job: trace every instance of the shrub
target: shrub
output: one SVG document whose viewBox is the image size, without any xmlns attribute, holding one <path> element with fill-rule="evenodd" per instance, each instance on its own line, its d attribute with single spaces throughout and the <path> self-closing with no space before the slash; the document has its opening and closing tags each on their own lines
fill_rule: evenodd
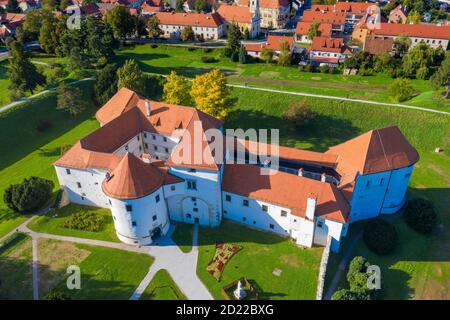
<svg viewBox="0 0 450 320">
<path fill-rule="evenodd" d="M 367 273 L 367 268 L 370 264 L 364 257 L 360 256 L 356 256 L 350 263 L 349 268 L 347 275 L 347 279 L 349 286 L 352 291 L 359 291 L 367 289 L 367 280 L 369 276 Z"/>
<path fill-rule="evenodd" d="M 53 292 L 49 292 L 45 297 L 46 300 L 71 300 L 71 297 L 67 294 L 63 292 L 57 291 L 51 291 Z"/>
<path fill-rule="evenodd" d="M 303 100 L 291 103 L 288 109 L 282 116 L 283 120 L 292 124 L 297 128 L 301 128 L 310 122 L 314 118 L 316 114 L 307 106 Z"/>
<path fill-rule="evenodd" d="M 433 205 L 430 201 L 423 199 L 418 198 L 410 201 L 406 204 L 403 216 L 404 216 L 406 223 L 417 232 L 425 234 L 430 234 L 437 222 L 437 215 Z"/>
<path fill-rule="evenodd" d="M 330 67 L 329 66 L 325 64 L 325 65 L 320 66 L 319 68 L 321 73 L 329 73 L 330 69 Z"/>
<path fill-rule="evenodd" d="M 150 47 L 154 49 L 159 47 L 158 46 L 158 45 L 153 43 L 153 44 L 150 45 Z"/>
<path fill-rule="evenodd" d="M 389 92 L 390 94 L 396 101 L 401 102 L 409 100 L 413 97 L 415 91 L 411 81 L 409 79 L 401 78 L 396 78 L 389 87 Z"/>
<path fill-rule="evenodd" d="M 39 132 L 43 132 L 51 128 L 52 127 L 52 123 L 48 120 L 44 120 L 46 119 L 39 121 L 39 122 L 36 126 L 36 130 Z"/>
<path fill-rule="evenodd" d="M 379 219 L 375 219 L 368 222 L 365 227 L 363 233 L 363 237 L 364 241 L 370 250 L 377 254 L 382 255 L 388 254 L 394 250 L 396 246 L 398 241 L 398 237 L 397 232 L 394 226 L 386 221 Z"/>
<path fill-rule="evenodd" d="M 74 214 L 70 216 L 64 220 L 61 226 L 65 228 L 72 229 L 87 231 L 96 232 L 100 231 L 102 229 L 105 222 L 104 216 L 99 215 L 93 212 L 88 212 L 82 211 Z"/>
<path fill-rule="evenodd" d="M 209 53 L 213 51 L 212 48 L 204 48 L 203 51 L 205 53 Z"/>
<path fill-rule="evenodd" d="M 190 51 L 194 51 L 198 48 L 192 47 L 188 47 L 187 50 Z"/>
<path fill-rule="evenodd" d="M 370 300 L 370 295 L 368 292 L 364 291 L 357 291 L 357 292 L 346 289 L 342 289 L 335 292 L 334 293 L 331 298 L 333 300 Z"/>
<path fill-rule="evenodd" d="M 4 203 L 15 212 L 28 212 L 38 208 L 44 204 L 50 199 L 54 185 L 52 181 L 36 177 L 30 177 L 32 178 L 26 179 L 20 184 L 10 185 L 4 192 Z"/>
<path fill-rule="evenodd" d="M 216 59 L 214 57 L 204 56 L 202 58 L 201 56 L 201 61 L 205 63 L 212 63 L 216 62 Z"/>
</svg>

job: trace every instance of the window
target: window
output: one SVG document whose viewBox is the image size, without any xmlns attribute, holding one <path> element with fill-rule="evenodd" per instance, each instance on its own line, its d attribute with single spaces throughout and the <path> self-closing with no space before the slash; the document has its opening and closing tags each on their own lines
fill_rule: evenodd
<svg viewBox="0 0 450 320">
<path fill-rule="evenodd" d="M 116 220 L 116 218 L 113 214 L 113 220 Z"/>
<path fill-rule="evenodd" d="M 366 187 L 369 188 L 370 186 L 370 181 L 367 181 L 366 183 Z"/>
<path fill-rule="evenodd" d="M 158 149 L 158 148 L 155 144 L 154 149 L 156 152 Z"/>
<path fill-rule="evenodd" d="M 188 180 L 187 183 L 187 189 L 192 190 L 197 190 L 196 183 L 196 181 L 190 180 Z"/>
<path fill-rule="evenodd" d="M 148 144 L 146 143 L 145 142 L 144 146 L 147 150 L 148 148 Z"/>
<path fill-rule="evenodd" d="M 164 152 L 169 153 L 169 149 L 167 147 L 163 149 L 166 151 Z"/>
<path fill-rule="evenodd" d="M 126 205 L 126 211 L 128 212 L 132 212 L 132 205 Z"/>
<path fill-rule="evenodd" d="M 244 217 L 241 219 L 245 222 L 246 221 L 246 217 Z"/>
<path fill-rule="evenodd" d="M 81 196 L 81 200 L 85 200 L 85 197 L 83 196 Z"/>
<path fill-rule="evenodd" d="M 110 199 L 108 199 L 109 204 L 112 205 L 112 203 Z"/>
<path fill-rule="evenodd" d="M 272 224 L 269 225 L 270 229 L 274 229 L 274 225 Z"/>
<path fill-rule="evenodd" d="M 167 138 L 165 137 L 163 137 L 163 141 L 166 142 L 167 142 Z"/>
<path fill-rule="evenodd" d="M 125 150 L 128 151 L 128 145 L 125 145 Z"/>
<path fill-rule="evenodd" d="M 287 211 L 283 210 L 281 210 L 281 217 L 286 217 L 287 215 Z"/>
<path fill-rule="evenodd" d="M 225 195 L 225 199 L 227 202 L 231 202 L 231 196 L 229 195 Z"/>
<path fill-rule="evenodd" d="M 405 178 L 411 177 L 409 176 L 412 174 L 409 173 L 407 174 L 405 174 Z"/>
<path fill-rule="evenodd" d="M 255 219 L 253 222 L 254 226 L 256 223 Z"/>
<path fill-rule="evenodd" d="M 243 206 L 244 206 L 248 207 L 249 205 L 249 204 L 248 200 L 244 199 L 243 202 Z"/>
<path fill-rule="evenodd" d="M 155 196 L 155 200 L 157 204 L 160 200 L 160 195 L 159 194 Z"/>
<path fill-rule="evenodd" d="M 153 215 L 152 218 L 153 221 L 156 221 L 157 219 L 157 215 Z"/>
<path fill-rule="evenodd" d="M 175 191 L 176 189 L 177 188 L 173 185 L 170 187 L 171 191 Z"/>
<path fill-rule="evenodd" d="M 383 185 L 384 183 L 384 178 L 381 178 L 380 183 L 380 185 Z"/>
<path fill-rule="evenodd" d="M 132 221 L 132 225 L 134 228 L 137 224 L 136 221 Z"/>
<path fill-rule="evenodd" d="M 137 137 L 137 141 L 140 141 L 140 136 L 138 135 Z"/>
<path fill-rule="evenodd" d="M 192 218 L 192 215 L 190 214 L 186 214 L 187 219 L 188 218 Z"/>
<path fill-rule="evenodd" d="M 195 202 L 197 200 L 196 197 L 191 197 L 191 201 Z"/>
<path fill-rule="evenodd" d="M 71 174 L 71 170 L 70 169 L 66 169 L 66 174 L 69 175 Z"/>
<path fill-rule="evenodd" d="M 320 228 L 324 227 L 323 226 L 322 222 L 320 221 L 317 222 L 317 227 Z"/>
<path fill-rule="evenodd" d="M 77 187 L 80 188 L 82 187 L 80 182 L 77 182 Z"/>
<path fill-rule="evenodd" d="M 268 212 L 268 207 L 266 205 L 262 205 L 262 211 L 267 212 Z"/>
<path fill-rule="evenodd" d="M 156 136 L 152 134 L 152 139 L 155 140 L 156 140 Z"/>
<path fill-rule="evenodd" d="M 194 173 L 196 172 L 196 169 L 191 168 L 190 170 L 189 168 L 189 172 Z"/>
<path fill-rule="evenodd" d="M 194 212 L 198 212 L 198 208 L 193 208 L 193 210 Z"/>
<path fill-rule="evenodd" d="M 139 147 L 139 151 L 142 151 L 142 147 L 140 145 Z"/>
<path fill-rule="evenodd" d="M 146 133 L 143 134 L 145 139 L 146 137 L 147 139 L 147 134 Z"/>
<path fill-rule="evenodd" d="M 228 213 L 227 210 L 224 210 L 223 213 L 226 214 Z"/>
</svg>

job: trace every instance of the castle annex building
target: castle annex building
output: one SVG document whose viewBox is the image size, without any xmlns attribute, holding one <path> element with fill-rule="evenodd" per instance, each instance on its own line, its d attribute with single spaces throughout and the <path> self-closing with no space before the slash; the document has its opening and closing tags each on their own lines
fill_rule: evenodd
<svg viewBox="0 0 450 320">
<path fill-rule="evenodd" d="M 175 155 L 193 153 L 194 144 L 186 143 L 196 130 L 222 129 L 222 122 L 192 107 L 180 106 L 148 100 L 123 87 L 97 112 L 96 117 L 101 127 L 79 141 L 54 164 L 61 187 L 66 190 L 71 202 L 111 209 L 117 235 L 121 241 L 131 244 L 149 244 L 157 237 L 167 232 L 171 221 L 199 224 L 216 228 L 224 218 L 253 227 L 295 239 L 296 243 L 303 246 L 324 245 L 330 240 L 332 251 L 338 251 L 341 239 L 345 236 L 350 223 L 398 211 L 404 203 L 406 191 L 413 167 L 419 158 L 418 153 L 408 142 L 397 127 L 392 127 L 373 130 L 321 153 L 279 146 L 279 166 L 273 168 L 267 163 L 244 161 L 273 146 L 225 136 L 224 140 L 240 146 L 245 152 L 241 164 L 230 164 L 217 161 L 217 152 L 208 139 L 200 139 L 203 155 L 201 161 L 178 161 Z M 261 175 L 261 167 L 271 171 L 269 175 Z M 224 148 L 225 159 L 230 156 Z"/>
</svg>

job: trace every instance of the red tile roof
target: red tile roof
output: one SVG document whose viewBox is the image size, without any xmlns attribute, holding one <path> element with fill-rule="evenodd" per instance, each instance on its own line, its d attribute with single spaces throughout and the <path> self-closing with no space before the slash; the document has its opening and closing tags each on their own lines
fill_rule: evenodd
<svg viewBox="0 0 450 320">
<path fill-rule="evenodd" d="M 285 36 L 269 35 L 267 38 L 266 42 L 262 44 L 246 44 L 244 45 L 247 51 L 251 51 L 258 52 L 265 48 L 274 51 L 281 51 L 281 46 L 282 42 L 287 42 L 289 46 L 289 48 L 292 48 L 293 42 L 294 40 L 292 36 Z"/>
<path fill-rule="evenodd" d="M 367 3 L 355 2 L 338 2 L 334 5 L 312 5 L 311 8 L 312 11 L 338 12 L 356 14 L 361 14 L 366 13 L 369 7 L 377 4 L 371 3 L 365 2 Z"/>
<path fill-rule="evenodd" d="M 222 2 L 217 10 L 217 13 L 226 21 L 230 23 L 231 22 L 242 23 L 251 23 L 252 21 L 252 14 L 250 11 L 249 7 L 246 7 L 234 5 L 230 5 Z"/>
<path fill-rule="evenodd" d="M 322 23 L 329 23 L 335 25 L 344 25 L 345 23 L 345 17 L 344 15 L 340 13 L 330 12 L 325 12 L 325 13 L 314 11 L 305 11 L 303 14 L 301 21 L 305 22 L 309 22 L 318 21 Z"/>
<path fill-rule="evenodd" d="M 315 51 L 332 52 L 340 53 L 343 51 L 344 47 L 344 42 L 342 38 L 334 38 L 318 37 L 314 37 L 312 43 L 311 47 L 311 51 Z"/>
<path fill-rule="evenodd" d="M 348 205 L 344 197 L 341 193 L 334 185 L 274 170 L 272 175 L 261 175 L 261 168 L 253 165 L 233 164 L 226 164 L 224 170 L 222 186 L 223 191 L 232 193 L 266 202 L 283 207 L 291 209 L 292 214 L 304 218 L 305 216 L 306 204 L 308 196 L 313 192 L 317 197 L 317 206 L 315 215 L 324 218 L 342 223 L 346 222 L 349 210 Z"/>
<path fill-rule="evenodd" d="M 436 39 L 443 39 L 447 40 L 450 39 L 450 25 L 442 25 L 442 26 L 427 24 L 408 24 L 386 23 L 381 23 L 380 26 L 382 27 L 373 30 L 373 34 L 377 35 L 388 36 L 401 36 L 418 37 Z"/>
<path fill-rule="evenodd" d="M 297 24 L 295 33 L 298 35 L 307 35 L 311 27 L 312 23 L 313 22 L 307 22 L 299 21 Z M 319 28 L 321 38 L 322 37 L 331 37 L 332 31 L 332 25 L 328 23 L 320 23 Z"/>
<path fill-rule="evenodd" d="M 209 13 L 187 13 L 165 12 L 157 12 L 156 15 L 160 22 L 160 24 L 169 25 L 193 26 L 214 27 L 219 27 L 222 23 L 220 16 L 216 13 L 211 14 Z"/>
<path fill-rule="evenodd" d="M 392 51 L 393 47 L 393 38 L 378 38 L 366 37 L 366 39 L 364 45 L 364 51 L 369 53 L 372 54 L 377 54 L 388 53 Z"/>
</svg>

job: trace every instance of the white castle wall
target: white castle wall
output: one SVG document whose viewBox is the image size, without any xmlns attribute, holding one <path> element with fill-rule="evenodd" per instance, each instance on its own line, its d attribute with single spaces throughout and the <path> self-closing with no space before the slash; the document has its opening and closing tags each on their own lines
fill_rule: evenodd
<svg viewBox="0 0 450 320">
<path fill-rule="evenodd" d="M 149 244 L 152 242 L 151 235 L 153 230 L 159 227 L 163 235 L 168 231 L 170 224 L 166 203 L 164 197 L 163 189 L 162 187 L 151 194 L 141 198 L 129 200 L 121 200 L 108 197 L 116 231 L 118 238 L 125 243 L 134 244 Z M 127 205 L 131 205 L 131 211 L 127 211 Z M 156 200 L 159 194 L 159 201 Z"/>
<path fill-rule="evenodd" d="M 148 153 L 155 156 L 162 160 L 167 160 L 169 157 L 173 149 L 179 141 L 179 136 L 167 136 L 149 132 L 144 132 L 142 135 L 143 141 L 142 145 L 144 152 Z"/>
</svg>

